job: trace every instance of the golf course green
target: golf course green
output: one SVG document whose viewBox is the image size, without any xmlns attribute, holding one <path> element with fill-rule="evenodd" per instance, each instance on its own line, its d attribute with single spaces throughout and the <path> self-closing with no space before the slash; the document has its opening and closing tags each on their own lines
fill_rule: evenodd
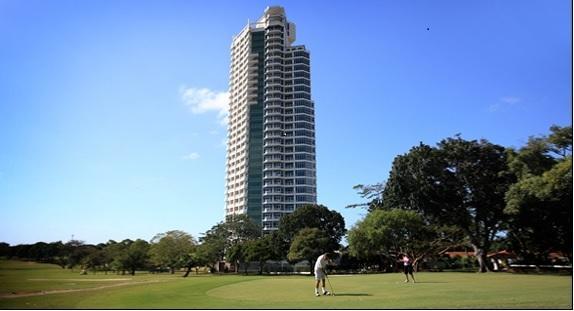
<svg viewBox="0 0 574 311">
<path fill-rule="evenodd" d="M 255 276 L 199 274 L 184 278 L 179 275 L 138 273 L 134 276 L 101 273 L 85 275 L 80 275 L 78 270 L 73 271 L 61 269 L 56 265 L 0 260 L 0 309 L 51 308 L 143 309 L 152 308 L 168 309 L 173 308 L 258 308 L 273 309 L 296 308 L 342 309 L 365 308 L 395 309 L 446 308 L 496 309 L 537 308 L 572 309 L 572 276 L 498 273 L 424 272 L 415 274 L 418 283 L 404 283 L 402 273 L 358 275 L 332 275 L 328 277 L 336 296 L 315 297 L 313 290 L 314 282 L 311 276 Z"/>
</svg>

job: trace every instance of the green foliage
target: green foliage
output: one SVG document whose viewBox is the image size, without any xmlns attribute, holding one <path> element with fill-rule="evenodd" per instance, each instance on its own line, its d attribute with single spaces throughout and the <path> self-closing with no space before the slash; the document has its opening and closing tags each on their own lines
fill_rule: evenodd
<svg viewBox="0 0 574 311">
<path fill-rule="evenodd" d="M 224 223 L 221 222 L 215 225 L 210 229 L 204 233 L 204 236 L 199 238 L 202 248 L 202 254 L 208 261 L 213 263 L 224 259 L 226 246 L 227 244 L 229 233 L 226 229 Z"/>
<path fill-rule="evenodd" d="M 363 203 L 347 205 L 346 208 L 366 207 L 370 211 L 377 209 L 382 208 L 382 193 L 384 189 L 385 185 L 384 183 L 379 183 L 372 185 L 367 185 L 359 184 L 354 186 L 353 189 L 355 189 L 361 197 L 368 200 L 368 203 Z"/>
<path fill-rule="evenodd" d="M 107 264 L 112 270 L 121 271 L 123 275 L 126 271 L 133 275 L 134 275 L 137 269 L 147 269 L 149 266 L 149 254 L 150 244 L 144 240 L 138 239 L 134 241 L 126 239 L 118 243 L 111 241 L 104 248 Z"/>
<path fill-rule="evenodd" d="M 126 256 L 123 259 L 122 265 L 134 276 L 136 269 L 144 269 L 148 267 L 149 253 L 150 244 L 147 242 L 138 238 L 137 240 L 130 244 L 127 250 Z"/>
<path fill-rule="evenodd" d="M 297 233 L 293 239 L 287 257 L 289 261 L 294 262 L 302 260 L 308 260 L 311 266 L 311 271 L 316 258 L 322 254 L 332 250 L 330 238 L 326 233 L 317 228 L 304 228 Z"/>
<path fill-rule="evenodd" d="M 573 135 L 572 126 L 561 127 L 553 124 L 550 128 L 551 133 L 548 138 L 548 142 L 551 146 L 550 150 L 559 156 L 564 157 L 572 155 Z"/>
<path fill-rule="evenodd" d="M 275 259 L 274 246 L 274 236 L 271 234 L 263 236 L 264 237 L 246 242 L 244 250 L 245 258 L 247 262 L 251 261 L 255 261 L 259 262 L 259 274 L 262 274 L 262 271 L 265 261 L 272 259 Z"/>
<path fill-rule="evenodd" d="M 531 137 L 526 145 L 519 150 L 507 149 L 484 140 L 463 140 L 460 136 L 444 139 L 434 147 L 423 144 L 414 147 L 406 154 L 396 157 L 382 194 L 380 190 L 381 183 L 374 185 L 358 185 L 354 187 L 363 198 L 367 198 L 371 202 L 349 206 L 369 206 L 369 211 L 398 209 L 417 211 L 426 225 L 433 225 L 439 241 L 445 241 L 452 237 L 451 242 L 461 241 L 458 236 L 462 231 L 476 252 L 480 271 L 486 271 L 486 252 L 490 250 L 497 234 L 504 233 L 514 250 L 528 260 L 544 261 L 550 251 L 560 251 L 572 260 L 572 127 L 552 126 L 550 136 Z M 377 235 L 368 232 L 369 222 L 363 222 L 348 233 L 352 252 L 365 260 L 381 253 L 381 249 L 373 248 L 375 242 L 368 237 Z M 385 246 L 386 252 L 393 247 Z"/>
<path fill-rule="evenodd" d="M 413 258 L 415 265 L 426 257 L 441 253 L 453 246 L 460 244 L 462 240 L 462 234 L 454 227 L 440 227 L 426 223 L 423 217 L 415 211 L 396 209 L 389 210 L 375 210 L 371 212 L 351 229 L 348 236 L 350 254 L 359 258 L 368 259 L 380 255 L 393 261 L 398 260 L 399 254 L 406 254 Z"/>
<path fill-rule="evenodd" d="M 160 267 L 168 267 L 171 273 L 174 273 L 175 269 L 181 268 L 187 264 L 189 254 L 193 252 L 196 245 L 197 244 L 191 235 L 185 232 L 178 230 L 174 230 L 158 234 L 151 240 L 150 255 L 151 262 Z"/>
<path fill-rule="evenodd" d="M 346 232 L 344 219 L 340 213 L 333 211 L 322 205 L 307 205 L 297 209 L 291 214 L 285 216 L 280 220 L 278 233 L 283 241 L 284 248 L 282 252 L 285 256 L 293 240 L 299 231 L 305 228 L 316 228 L 322 231 L 329 239 L 328 249 L 332 250 L 336 250 L 340 248 L 339 242 Z"/>
<path fill-rule="evenodd" d="M 387 209 L 396 208 L 419 211 L 429 223 L 447 226 L 457 226 L 463 231 L 474 248 L 480 263 L 480 271 L 486 271 L 486 254 L 494 237 L 499 231 L 505 219 L 503 211 L 505 207 L 504 196 L 513 179 L 507 168 L 507 154 L 505 148 L 491 143 L 485 140 L 475 141 L 468 141 L 459 137 L 443 139 L 435 148 L 422 144 L 413 148 L 406 154 L 395 158 L 392 169 L 383 194 L 383 207 Z"/>
<path fill-rule="evenodd" d="M 86 256 L 81 260 L 82 266 L 84 269 L 88 269 L 93 271 L 102 270 L 106 270 L 106 255 L 104 250 L 99 248 L 94 247 L 90 249 Z"/>
<path fill-rule="evenodd" d="M 225 227 L 229 234 L 228 240 L 230 244 L 240 243 L 259 238 L 261 235 L 261 229 L 260 225 L 256 224 L 250 219 L 248 215 L 244 214 L 238 215 L 231 215 L 226 218 Z"/>
<path fill-rule="evenodd" d="M 260 226 L 252 222 L 247 215 L 234 215 L 226 218 L 226 222 L 222 222 L 215 225 L 209 230 L 200 239 L 202 246 L 202 257 L 212 263 L 226 259 L 229 255 L 229 251 L 232 250 L 232 257 L 237 259 L 241 258 L 243 254 L 239 252 L 243 246 L 237 246 L 256 239 L 261 236 L 261 230 Z"/>
<path fill-rule="evenodd" d="M 547 137 L 531 137 L 526 146 L 517 151 L 511 151 L 509 158 L 509 166 L 518 178 L 517 182 L 510 187 L 505 197 L 507 205 L 505 211 L 510 217 L 508 224 L 508 237 L 516 251 L 523 257 L 531 262 L 543 262 L 551 251 L 561 251 L 572 260 L 572 131 L 572 127 L 563 127 L 553 126 L 551 135 Z"/>
</svg>

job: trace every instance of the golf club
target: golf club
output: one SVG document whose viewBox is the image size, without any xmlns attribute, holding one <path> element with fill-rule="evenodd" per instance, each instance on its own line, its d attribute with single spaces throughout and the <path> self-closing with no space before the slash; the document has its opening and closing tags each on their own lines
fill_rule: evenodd
<svg viewBox="0 0 574 311">
<path fill-rule="evenodd" d="M 333 289 L 332 285 L 328 276 L 326 272 L 324 271 L 325 276 L 329 284 L 329 286 L 331 290 L 331 295 L 334 296 L 335 296 L 335 293 Z"/>
</svg>

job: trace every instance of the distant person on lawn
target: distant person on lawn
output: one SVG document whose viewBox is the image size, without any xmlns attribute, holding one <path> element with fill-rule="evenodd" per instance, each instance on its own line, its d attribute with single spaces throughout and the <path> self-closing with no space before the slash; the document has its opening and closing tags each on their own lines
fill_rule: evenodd
<svg viewBox="0 0 574 311">
<path fill-rule="evenodd" d="M 409 282 L 409 278 L 408 275 L 410 274 L 414 283 L 416 283 L 413 273 L 413 266 L 410 258 L 405 254 L 404 253 L 402 258 L 404 273 L 406 278 L 404 282 Z"/>
</svg>

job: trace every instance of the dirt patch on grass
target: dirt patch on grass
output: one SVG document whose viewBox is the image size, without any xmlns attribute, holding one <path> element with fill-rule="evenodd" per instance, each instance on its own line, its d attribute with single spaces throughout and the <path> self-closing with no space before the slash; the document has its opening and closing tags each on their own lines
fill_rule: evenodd
<svg viewBox="0 0 574 311">
<path fill-rule="evenodd" d="M 137 285 L 155 283 L 163 282 L 160 280 L 149 280 L 151 281 L 131 282 L 127 282 L 109 285 L 100 286 L 91 288 L 77 289 L 68 289 L 52 290 L 32 292 L 14 292 L 6 294 L 0 294 L 0 299 L 9 298 L 14 298 L 27 297 L 47 295 L 56 294 L 68 293 L 79 292 L 94 291 L 109 288 L 126 286 L 133 285 Z M 113 280 L 118 280 L 117 278 Z"/>
<path fill-rule="evenodd" d="M 34 279 L 28 279 L 28 281 L 62 281 L 81 282 L 98 282 L 103 281 L 101 282 L 118 281 L 129 281 L 133 279 L 129 278 L 121 278 L 113 279 L 115 278 L 103 279 L 48 279 L 36 278 Z"/>
</svg>

